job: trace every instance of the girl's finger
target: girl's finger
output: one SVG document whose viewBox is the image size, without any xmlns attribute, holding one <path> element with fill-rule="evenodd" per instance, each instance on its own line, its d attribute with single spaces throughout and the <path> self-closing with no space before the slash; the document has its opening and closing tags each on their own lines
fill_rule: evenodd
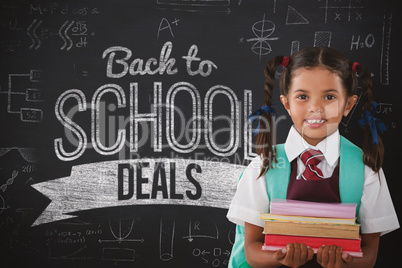
<svg viewBox="0 0 402 268">
<path fill-rule="evenodd" d="M 333 245 L 329 247 L 328 254 L 328 264 L 332 265 L 331 266 L 331 267 L 335 267 L 336 259 L 336 251 L 337 247 L 334 245 Z"/>
<path fill-rule="evenodd" d="M 283 260 L 285 265 L 288 265 L 293 263 L 294 247 L 295 246 L 291 243 L 288 243 L 286 249 L 287 247 L 287 252 Z"/>
<path fill-rule="evenodd" d="M 322 264 L 322 256 L 323 250 L 325 246 L 326 245 L 322 245 L 322 246 L 318 248 L 317 253 L 317 261 L 321 266 Z"/>
<path fill-rule="evenodd" d="M 336 249 L 336 267 L 343 267 L 343 262 L 344 262 L 342 258 L 342 253 L 343 255 L 342 248 L 343 247 L 338 246 Z"/>
<path fill-rule="evenodd" d="M 330 246 L 324 246 L 322 253 L 321 261 L 321 265 L 324 267 L 327 267 L 329 262 L 329 252 Z"/>
<path fill-rule="evenodd" d="M 295 244 L 294 242 L 294 252 L 293 259 L 294 263 L 299 264 L 300 262 L 301 249 L 300 244 L 296 242 Z"/>
<path fill-rule="evenodd" d="M 301 244 L 300 245 L 300 261 L 301 259 L 302 263 L 305 263 L 307 260 L 307 253 L 308 253 L 306 245 L 303 243 Z"/>
</svg>

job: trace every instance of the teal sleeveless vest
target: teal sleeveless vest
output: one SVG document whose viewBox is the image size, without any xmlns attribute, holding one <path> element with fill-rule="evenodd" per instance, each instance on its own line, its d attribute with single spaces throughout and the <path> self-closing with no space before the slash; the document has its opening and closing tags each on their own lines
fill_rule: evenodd
<svg viewBox="0 0 402 268">
<path fill-rule="evenodd" d="M 339 188 L 341 201 L 343 203 L 357 203 L 356 216 L 359 210 L 361 197 L 363 192 L 364 176 L 364 167 L 362 150 L 342 136 L 340 139 Z M 276 145 L 277 151 L 277 157 L 278 163 L 274 163 L 265 176 L 269 200 L 275 198 L 286 199 L 291 170 L 290 167 L 290 163 L 287 158 L 283 144 Z M 233 246 L 228 268 L 237 268 L 250 267 L 246 261 L 244 250 L 244 226 L 237 225 L 236 228 L 235 242 Z"/>
</svg>

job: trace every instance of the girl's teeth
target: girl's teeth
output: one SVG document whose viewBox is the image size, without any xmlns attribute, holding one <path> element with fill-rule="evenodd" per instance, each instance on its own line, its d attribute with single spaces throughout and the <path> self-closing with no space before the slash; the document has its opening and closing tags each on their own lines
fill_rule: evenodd
<svg viewBox="0 0 402 268">
<path fill-rule="evenodd" d="M 306 121 L 310 124 L 317 124 L 322 123 L 326 120 L 308 120 Z"/>
</svg>

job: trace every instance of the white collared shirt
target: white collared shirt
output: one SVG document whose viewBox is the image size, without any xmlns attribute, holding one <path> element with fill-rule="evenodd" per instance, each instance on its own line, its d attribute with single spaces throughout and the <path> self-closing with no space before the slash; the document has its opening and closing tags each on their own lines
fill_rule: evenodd
<svg viewBox="0 0 402 268">
<path fill-rule="evenodd" d="M 324 154 L 324 158 L 317 166 L 323 173 L 324 178 L 329 178 L 332 174 L 336 166 L 337 166 L 340 153 L 340 135 L 338 130 L 319 143 L 315 146 L 308 144 L 301 136 L 293 126 L 292 126 L 289 132 L 287 139 L 285 143 L 285 151 L 288 159 L 290 163 L 297 157 L 297 175 L 296 179 L 300 179 L 301 176 L 305 169 L 305 166 L 300 156 L 302 152 L 308 149 L 312 149 L 319 150 Z"/>
<path fill-rule="evenodd" d="M 361 233 L 373 233 L 380 232 L 382 235 L 399 228 L 399 223 L 387 185 L 384 173 L 382 169 L 377 174 L 369 167 L 365 165 L 365 178 L 362 197 L 357 220 L 361 225 Z M 258 179 L 262 163 L 261 158 L 257 155 L 246 168 L 239 183 L 238 181 L 237 189 L 227 214 L 227 218 L 234 223 L 243 226 L 247 222 L 261 227 L 265 226 L 263 220 L 259 219 L 259 213 L 269 213 L 269 200 L 264 176 Z M 330 177 L 338 162 L 340 151 L 340 135 L 338 131 L 332 134 L 315 146 L 308 145 L 296 130 L 292 126 L 285 143 L 285 152 L 289 161 L 290 162 L 300 155 L 300 153 L 309 147 L 322 151 L 325 158 L 318 166 L 323 172 L 324 176 Z M 300 159 L 298 159 L 298 169 L 297 174 L 300 175 L 304 170 L 304 165 Z"/>
</svg>

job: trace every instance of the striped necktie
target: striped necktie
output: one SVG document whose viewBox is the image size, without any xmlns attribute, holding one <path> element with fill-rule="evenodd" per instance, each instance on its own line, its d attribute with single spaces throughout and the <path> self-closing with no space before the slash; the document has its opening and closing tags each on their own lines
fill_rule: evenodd
<svg viewBox="0 0 402 268">
<path fill-rule="evenodd" d="M 312 149 L 311 149 L 304 151 L 301 155 L 301 159 L 306 167 L 305 170 L 301 176 L 304 180 L 319 180 L 324 179 L 324 177 L 322 172 L 317 166 L 324 158 L 324 156 L 321 151 Z"/>
</svg>

